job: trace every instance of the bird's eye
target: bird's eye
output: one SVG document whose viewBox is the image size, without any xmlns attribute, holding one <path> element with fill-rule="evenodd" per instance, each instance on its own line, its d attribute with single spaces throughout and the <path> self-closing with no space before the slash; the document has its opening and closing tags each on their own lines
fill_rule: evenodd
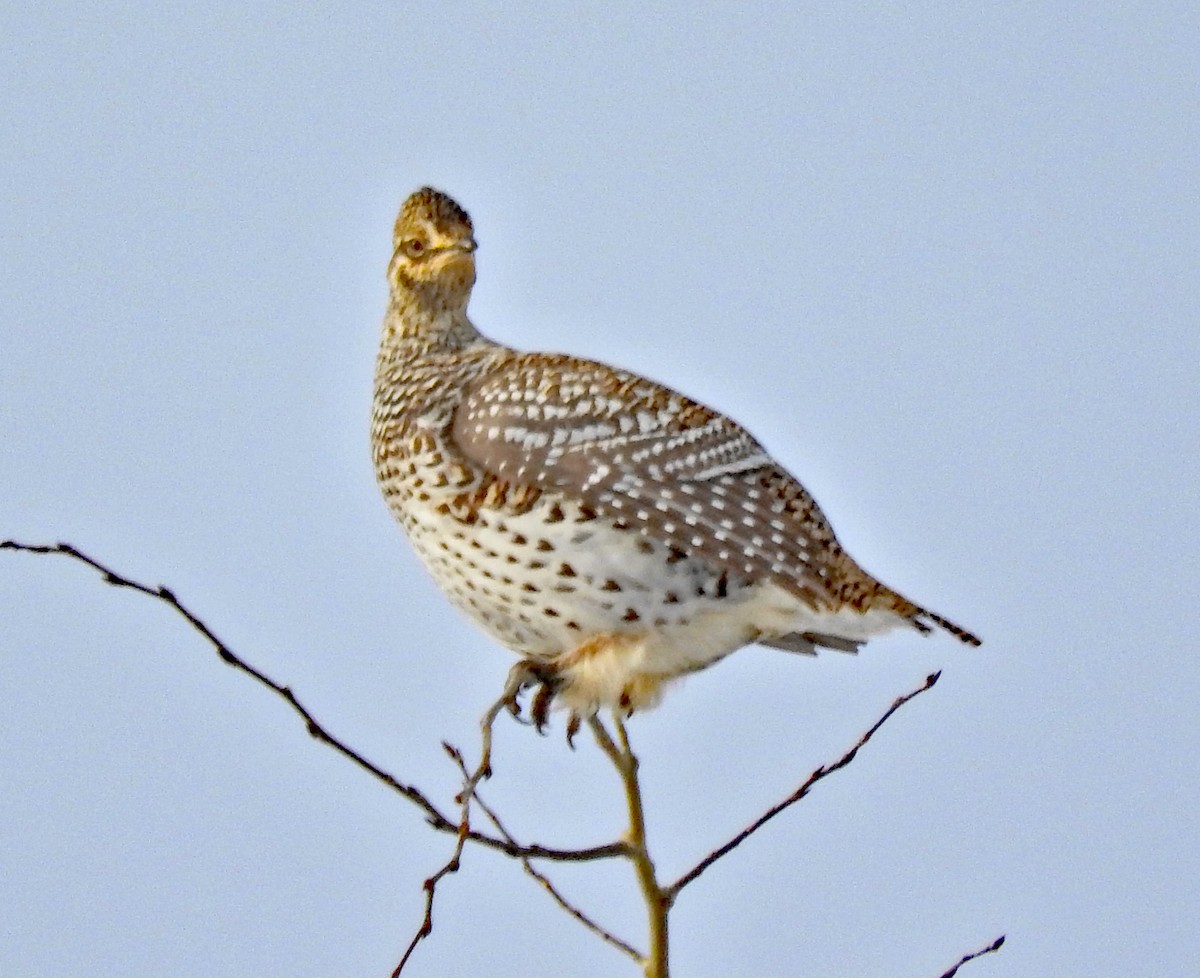
<svg viewBox="0 0 1200 978">
<path fill-rule="evenodd" d="M 403 242 L 402 247 L 408 257 L 414 259 L 419 257 L 425 252 L 426 248 L 425 244 L 421 239 L 413 238 Z"/>
</svg>

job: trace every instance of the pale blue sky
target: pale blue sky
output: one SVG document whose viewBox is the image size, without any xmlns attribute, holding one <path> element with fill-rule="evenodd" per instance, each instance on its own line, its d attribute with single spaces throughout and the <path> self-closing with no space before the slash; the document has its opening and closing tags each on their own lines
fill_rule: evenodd
<svg viewBox="0 0 1200 978">
<path fill-rule="evenodd" d="M 944 667 L 943 683 L 896 718 L 858 761 L 685 892 L 672 919 L 676 975 L 931 976 L 1002 931 L 1009 945 L 963 971 L 977 977 L 1185 975 L 1197 968 L 1200 861 L 1196 748 L 1200 663 L 1194 629 L 1198 539 L 1200 14 L 1194 4 L 847 5 L 539 4 L 65 5 L 0 8 L 0 447 L 0 537 L 74 543 L 132 576 L 171 586 L 246 658 L 293 687 L 325 724 L 398 775 L 448 799 L 455 780 L 439 741 L 474 746 L 476 716 L 498 689 L 512 658 L 448 609 L 393 524 L 374 486 L 367 441 L 370 383 L 395 208 L 421 183 L 448 190 L 473 214 L 481 246 L 473 318 L 508 344 L 597 356 L 669 382 L 740 419 L 811 488 L 858 559 L 885 580 L 983 635 L 982 650 L 904 635 L 813 661 L 753 648 L 684 683 L 657 712 L 635 720 L 658 862 L 672 876 L 851 743 L 894 696 Z M 449 852 L 414 811 L 308 737 L 283 706 L 228 669 L 168 610 L 61 561 L 0 553 L 0 974 L 17 976 L 387 975 L 420 918 L 420 883 Z M 438 897 L 437 928 L 409 975 L 633 974 L 629 964 L 559 913 L 515 865 L 475 850 Z M 596 751 L 506 724 L 490 794 L 520 836 L 563 844 L 607 841 L 620 828 L 620 801 Z M 559 871 L 567 890 L 637 944 L 644 940 L 627 870 Z"/>
</svg>

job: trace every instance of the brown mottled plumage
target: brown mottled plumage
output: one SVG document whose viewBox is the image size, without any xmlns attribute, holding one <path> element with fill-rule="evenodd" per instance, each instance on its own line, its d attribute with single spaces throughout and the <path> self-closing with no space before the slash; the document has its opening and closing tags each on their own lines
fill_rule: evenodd
<svg viewBox="0 0 1200 978">
<path fill-rule="evenodd" d="M 868 574 L 843 550 L 815 500 L 741 426 L 708 408 L 646 378 L 595 362 L 562 355 L 516 352 L 481 336 L 465 313 L 475 275 L 473 227 L 467 213 L 446 195 L 426 187 L 407 198 L 397 220 L 389 275 L 391 294 L 376 371 L 372 437 L 377 474 L 384 496 L 429 570 L 457 607 L 526 660 L 544 685 L 540 703 L 556 697 L 578 717 L 605 706 L 630 710 L 654 704 L 666 680 L 702 668 L 751 641 L 811 654 L 818 645 L 853 652 L 867 638 L 905 624 L 926 633 L 934 623 L 972 646 L 978 638 L 898 594 Z"/>
</svg>

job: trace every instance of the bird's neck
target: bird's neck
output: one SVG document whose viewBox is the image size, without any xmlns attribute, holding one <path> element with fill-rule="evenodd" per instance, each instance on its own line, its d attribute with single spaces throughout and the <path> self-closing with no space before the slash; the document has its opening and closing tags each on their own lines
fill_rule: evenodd
<svg viewBox="0 0 1200 978">
<path fill-rule="evenodd" d="M 460 349 L 479 339 L 480 334 L 467 316 L 467 297 L 451 297 L 439 292 L 411 289 L 395 289 L 392 293 L 383 327 L 383 346 L 411 348 L 413 352 L 427 351 L 437 349 Z"/>
</svg>

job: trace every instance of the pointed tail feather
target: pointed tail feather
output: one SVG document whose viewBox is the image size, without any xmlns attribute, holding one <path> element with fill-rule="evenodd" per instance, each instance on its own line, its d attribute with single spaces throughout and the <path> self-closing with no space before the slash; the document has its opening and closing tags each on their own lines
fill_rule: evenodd
<svg viewBox="0 0 1200 978">
<path fill-rule="evenodd" d="M 885 585 L 878 584 L 880 595 L 896 613 L 907 619 L 912 626 L 919 631 L 927 634 L 933 629 L 925 619 L 935 624 L 967 645 L 978 647 L 982 644 L 982 640 L 969 631 L 940 615 L 914 603 Z"/>
<path fill-rule="evenodd" d="M 970 632 L 951 621 L 931 611 L 921 609 L 920 614 L 926 617 L 946 631 L 957 638 L 965 644 L 977 647 L 982 645 L 982 640 Z"/>
</svg>

